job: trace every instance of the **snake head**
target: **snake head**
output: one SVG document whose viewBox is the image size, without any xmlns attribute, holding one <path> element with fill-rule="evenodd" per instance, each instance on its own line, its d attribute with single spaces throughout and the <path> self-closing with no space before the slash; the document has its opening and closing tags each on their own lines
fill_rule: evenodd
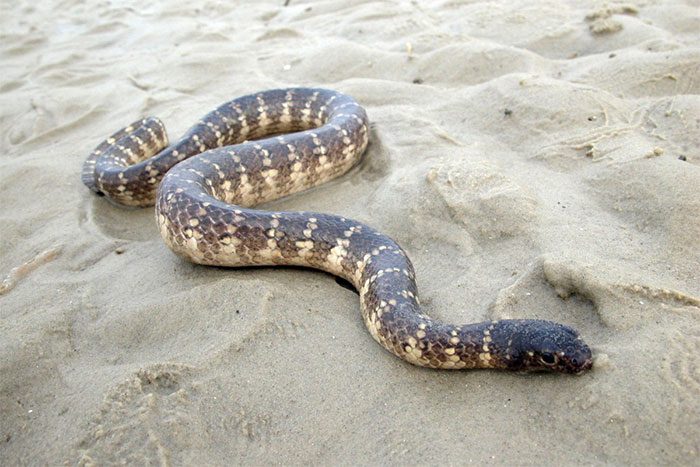
<svg viewBox="0 0 700 467">
<path fill-rule="evenodd" d="M 498 323 L 493 332 L 494 340 L 506 341 L 504 346 L 499 346 L 503 351 L 503 357 L 508 363 L 508 369 L 524 371 L 547 371 L 571 374 L 580 374 L 592 367 L 592 355 L 590 349 L 573 328 L 554 322 L 541 320 L 503 320 Z"/>
</svg>

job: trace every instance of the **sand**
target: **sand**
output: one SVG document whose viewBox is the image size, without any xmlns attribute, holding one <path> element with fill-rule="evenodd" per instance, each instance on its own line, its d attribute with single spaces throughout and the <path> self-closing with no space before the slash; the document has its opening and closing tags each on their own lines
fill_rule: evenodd
<svg viewBox="0 0 700 467">
<path fill-rule="evenodd" d="M 0 207 L 0 464 L 9 465 L 149 463 L 162 465 L 283 464 L 697 464 L 700 450 L 700 11 L 697 1 L 573 2 L 346 1 L 170 2 L 69 0 L 49 2 L 4 2 L 0 8 Z M 297 269 L 228 270 L 190 265 L 174 256 L 160 240 L 151 209 L 125 210 L 94 196 L 80 183 L 81 162 L 101 139 L 139 116 L 159 115 L 173 139 L 215 106 L 234 97 L 264 89 L 297 85 L 330 87 L 351 94 L 365 106 L 372 121 L 371 145 L 362 164 L 342 179 L 306 193 L 272 203 L 270 208 L 332 212 L 363 221 L 396 238 L 414 260 L 427 312 L 454 323 L 511 317 L 552 319 L 576 327 L 595 351 L 595 369 L 582 376 L 507 374 L 493 371 L 445 372 L 416 368 L 397 359 L 375 344 L 360 319 L 358 297 L 324 273 Z"/>
</svg>

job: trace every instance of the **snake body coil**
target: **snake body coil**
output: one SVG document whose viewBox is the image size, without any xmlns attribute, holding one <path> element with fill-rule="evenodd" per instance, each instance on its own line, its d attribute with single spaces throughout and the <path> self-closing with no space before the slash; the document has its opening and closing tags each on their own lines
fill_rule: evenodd
<svg viewBox="0 0 700 467">
<path fill-rule="evenodd" d="M 124 205 L 143 206 L 155 204 L 157 222 L 164 241 L 175 253 L 195 263 L 220 266 L 295 265 L 320 269 L 349 280 L 359 292 L 362 316 L 371 336 L 390 352 L 411 363 L 425 367 L 451 369 L 490 368 L 517 370 L 549 370 L 577 374 L 591 367 L 591 351 L 574 330 L 566 326 L 543 320 L 501 320 L 456 326 L 440 322 L 421 312 L 413 267 L 402 248 L 390 238 L 361 223 L 333 215 L 309 212 L 272 212 L 250 209 L 255 205 L 316 186 L 344 174 L 359 161 L 368 144 L 368 120 L 364 109 L 349 96 L 325 89 L 296 88 L 267 91 L 235 99 L 211 112 L 169 148 L 163 124 L 155 118 L 144 119 L 120 130 L 97 147 L 84 164 L 82 178 L 87 187 Z"/>
</svg>

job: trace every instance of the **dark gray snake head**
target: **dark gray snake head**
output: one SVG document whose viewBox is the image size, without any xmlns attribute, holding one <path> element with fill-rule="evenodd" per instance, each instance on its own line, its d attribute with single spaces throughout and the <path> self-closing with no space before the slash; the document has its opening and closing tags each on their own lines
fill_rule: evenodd
<svg viewBox="0 0 700 467">
<path fill-rule="evenodd" d="M 574 374 L 580 374 L 592 367 L 592 355 L 590 349 L 574 329 L 558 323 L 541 320 L 503 320 L 498 322 L 491 333 L 494 344 L 509 369 L 523 371 L 547 371 Z"/>
</svg>

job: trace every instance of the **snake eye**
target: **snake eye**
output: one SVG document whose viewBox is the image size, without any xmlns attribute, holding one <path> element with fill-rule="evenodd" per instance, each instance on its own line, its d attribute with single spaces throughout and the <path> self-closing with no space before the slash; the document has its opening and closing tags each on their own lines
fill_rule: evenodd
<svg viewBox="0 0 700 467">
<path fill-rule="evenodd" d="M 549 366 L 554 365 L 557 361 L 557 356 L 551 353 L 542 353 L 539 358 L 542 363 Z"/>
</svg>

